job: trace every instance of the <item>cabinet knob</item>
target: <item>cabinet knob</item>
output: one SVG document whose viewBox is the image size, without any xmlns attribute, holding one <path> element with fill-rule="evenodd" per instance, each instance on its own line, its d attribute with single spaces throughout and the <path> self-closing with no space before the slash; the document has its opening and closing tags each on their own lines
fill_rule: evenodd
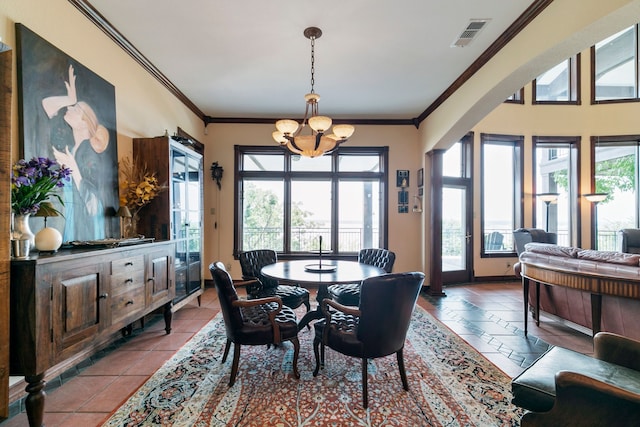
<svg viewBox="0 0 640 427">
<path fill-rule="evenodd" d="M 104 293 L 100 295 L 99 296 L 100 299 L 104 299 L 108 298 L 108 293 Z"/>
<path fill-rule="evenodd" d="M 150 278 L 149 279 L 148 277 L 147 282 L 153 282 L 156 280 L 152 277 Z"/>
<path fill-rule="evenodd" d="M 125 305 L 132 305 L 135 303 L 131 300 L 127 301 Z"/>
<path fill-rule="evenodd" d="M 133 278 L 129 278 L 125 280 L 125 283 L 131 283 L 133 282 Z"/>
<path fill-rule="evenodd" d="M 129 261 L 125 263 L 125 266 L 132 266 L 133 264 L 133 262 Z"/>
</svg>

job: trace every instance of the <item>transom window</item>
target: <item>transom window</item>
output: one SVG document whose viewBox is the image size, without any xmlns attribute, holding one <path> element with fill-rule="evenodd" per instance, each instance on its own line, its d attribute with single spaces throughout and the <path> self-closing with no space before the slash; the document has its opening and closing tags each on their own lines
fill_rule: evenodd
<svg viewBox="0 0 640 427">
<path fill-rule="evenodd" d="M 323 251 L 331 252 L 328 256 L 339 257 L 356 255 L 362 248 L 387 247 L 387 191 L 388 147 L 343 147 L 332 154 L 312 159 L 295 155 L 278 147 L 258 146 L 235 146 L 236 201 L 234 253 L 257 249 L 272 249 L 285 256 L 307 255 L 311 251 L 318 251 L 321 236 Z"/>
<path fill-rule="evenodd" d="M 579 91 L 580 84 L 579 80 L 580 74 L 579 72 L 580 54 L 578 54 L 560 63 L 543 73 L 534 80 L 532 84 L 533 100 L 534 104 L 544 103 L 549 104 L 557 103 L 562 104 L 579 104 L 580 100 Z"/>
<path fill-rule="evenodd" d="M 638 25 L 636 24 L 617 33 L 596 44 L 592 49 L 593 64 L 592 69 L 592 79 L 593 89 L 592 102 L 594 103 L 624 100 L 637 100 L 639 96 L 638 84 L 639 74 L 637 63 L 638 59 L 638 45 L 637 41 Z"/>
</svg>

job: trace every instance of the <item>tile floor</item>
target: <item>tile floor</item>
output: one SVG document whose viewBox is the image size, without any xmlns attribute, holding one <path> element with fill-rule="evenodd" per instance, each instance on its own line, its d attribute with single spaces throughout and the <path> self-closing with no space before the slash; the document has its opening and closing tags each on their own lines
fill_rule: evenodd
<svg viewBox="0 0 640 427">
<path fill-rule="evenodd" d="M 215 289 L 207 288 L 202 296 L 200 307 L 195 301 L 174 313 L 171 335 L 165 335 L 161 318 L 147 320 L 145 329 L 136 329 L 131 337 L 124 338 L 95 356 L 57 378 L 48 381 L 44 422 L 49 427 L 83 427 L 98 426 L 186 342 L 219 311 Z M 521 287 L 519 282 L 505 282 L 447 286 L 444 290 L 446 297 L 420 296 L 419 304 L 460 336 L 511 377 L 515 376 L 552 345 L 561 345 L 588 354 L 592 353 L 592 342 L 590 337 L 553 320 L 542 317 L 540 327 L 530 320 L 528 337 L 524 338 Z M 11 405 L 12 417 L 0 423 L 0 427 L 15 427 L 28 425 L 22 401 Z"/>
</svg>

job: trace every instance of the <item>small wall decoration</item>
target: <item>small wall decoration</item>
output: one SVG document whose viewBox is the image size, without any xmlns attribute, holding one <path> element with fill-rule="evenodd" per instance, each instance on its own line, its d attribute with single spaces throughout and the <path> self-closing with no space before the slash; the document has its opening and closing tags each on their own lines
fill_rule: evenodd
<svg viewBox="0 0 640 427">
<path fill-rule="evenodd" d="M 65 216 L 49 218 L 49 226 L 63 231 L 63 241 L 87 241 L 120 236 L 118 221 L 114 210 L 119 206 L 118 193 L 118 165 L 116 133 L 115 87 L 105 80 L 21 24 L 16 24 L 21 158 L 44 157 L 53 158 L 72 170 L 72 180 L 60 190 L 59 194 L 64 203 L 64 207 L 56 200 L 53 206 Z"/>
<path fill-rule="evenodd" d="M 217 187 L 218 185 L 219 191 L 221 188 L 221 180 L 223 176 L 223 167 L 219 166 L 218 162 L 213 162 L 210 169 L 211 169 L 211 175 L 213 180 L 216 181 Z"/>
<path fill-rule="evenodd" d="M 422 168 L 420 168 L 417 173 L 417 185 L 419 188 L 424 186 L 424 169 Z"/>
<path fill-rule="evenodd" d="M 409 171 L 407 170 L 397 170 L 397 182 L 396 186 L 399 187 L 408 187 L 409 185 Z"/>
</svg>

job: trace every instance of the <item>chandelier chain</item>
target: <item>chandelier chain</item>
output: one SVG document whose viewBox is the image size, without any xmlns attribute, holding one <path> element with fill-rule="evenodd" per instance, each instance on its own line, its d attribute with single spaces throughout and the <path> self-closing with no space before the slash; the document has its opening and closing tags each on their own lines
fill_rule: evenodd
<svg viewBox="0 0 640 427">
<path fill-rule="evenodd" d="M 310 38 L 311 42 L 311 92 L 309 93 L 315 93 L 314 91 L 314 87 L 315 79 L 314 81 L 315 67 L 315 54 L 314 56 L 315 48 L 315 38 L 317 38 L 313 36 Z"/>
</svg>

